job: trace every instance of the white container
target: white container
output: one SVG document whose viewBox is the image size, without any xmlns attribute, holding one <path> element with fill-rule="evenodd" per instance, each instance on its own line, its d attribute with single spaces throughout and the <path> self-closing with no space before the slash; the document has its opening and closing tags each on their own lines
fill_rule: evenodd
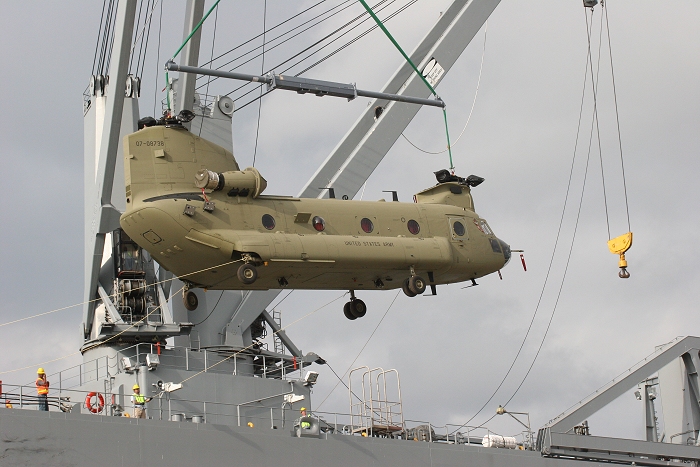
<svg viewBox="0 0 700 467">
<path fill-rule="evenodd" d="M 516 449 L 517 446 L 515 437 L 506 437 L 498 435 L 493 434 L 485 435 L 482 441 L 482 446 L 490 448 L 499 448 Z"/>
</svg>

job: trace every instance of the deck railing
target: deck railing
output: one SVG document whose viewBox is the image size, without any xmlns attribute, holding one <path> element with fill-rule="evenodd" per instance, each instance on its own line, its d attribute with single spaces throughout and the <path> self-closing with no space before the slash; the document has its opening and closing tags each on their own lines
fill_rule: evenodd
<svg viewBox="0 0 700 467">
<path fill-rule="evenodd" d="M 176 393 L 164 393 L 147 404 L 147 414 L 149 419 L 178 422 L 207 423 L 235 426 L 245 426 L 249 424 L 262 428 L 292 430 L 299 419 L 300 413 L 288 406 L 280 407 L 269 407 L 262 404 L 263 400 L 277 397 L 282 398 L 284 394 L 277 394 L 250 402 L 236 404 L 178 398 Z M 448 424 L 437 426 L 427 421 L 406 419 L 406 430 L 391 436 L 398 439 L 455 444 L 480 444 L 483 437 L 494 433 L 486 427 L 463 426 Z M 309 411 L 307 415 L 319 421 L 320 435 L 374 436 L 370 434 L 353 433 L 350 413 Z M 0 389 L 0 398 L 11 403 L 13 409 L 39 410 L 39 398 L 33 385 L 19 385 L 1 384 Z M 104 406 L 100 407 L 98 403 L 99 398 L 96 394 L 92 396 L 94 416 L 116 416 L 133 417 L 133 406 L 128 400 L 128 394 L 100 393 L 104 401 Z M 63 388 L 63 393 L 57 396 L 48 395 L 49 412 L 75 412 L 79 406 L 80 413 L 89 413 L 86 404 L 86 399 L 92 392 Z M 119 405 L 120 396 L 124 400 L 123 405 Z"/>
<path fill-rule="evenodd" d="M 130 357 L 135 367 L 146 363 L 146 354 L 158 354 L 160 358 L 160 366 L 166 368 L 180 369 L 190 371 L 200 371 L 238 374 L 239 359 L 254 356 L 260 361 L 253 364 L 257 370 L 254 376 L 281 380 L 296 379 L 290 375 L 299 370 L 298 366 L 283 360 L 281 365 L 279 358 L 262 355 L 256 355 L 248 353 L 242 353 L 238 356 L 231 356 L 233 351 L 225 348 L 191 349 L 186 347 L 166 346 L 160 346 L 153 344 L 140 343 L 123 349 L 119 349 L 117 354 L 112 356 L 102 356 L 46 376 L 60 393 L 64 390 L 73 389 L 80 387 L 87 383 L 103 380 L 126 370 L 120 360 L 125 356 Z M 222 367 L 221 362 L 231 362 Z"/>
</svg>

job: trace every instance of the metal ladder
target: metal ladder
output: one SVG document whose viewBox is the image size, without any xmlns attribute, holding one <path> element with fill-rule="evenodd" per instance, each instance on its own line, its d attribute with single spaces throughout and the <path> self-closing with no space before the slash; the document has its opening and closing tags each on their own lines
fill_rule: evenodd
<svg viewBox="0 0 700 467">
<path fill-rule="evenodd" d="M 274 351 L 275 353 L 284 354 L 284 347 L 280 338 L 278 334 L 273 334 Z M 281 311 L 273 309 L 272 314 L 273 319 L 281 329 Z"/>
</svg>

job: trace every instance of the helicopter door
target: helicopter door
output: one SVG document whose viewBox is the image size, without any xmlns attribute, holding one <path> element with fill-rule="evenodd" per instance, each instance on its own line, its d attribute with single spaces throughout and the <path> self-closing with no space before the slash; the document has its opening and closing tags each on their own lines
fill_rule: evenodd
<svg viewBox="0 0 700 467">
<path fill-rule="evenodd" d="M 466 219 L 463 217 L 448 217 L 449 229 L 452 242 L 461 243 L 469 239 L 468 235 Z"/>
</svg>

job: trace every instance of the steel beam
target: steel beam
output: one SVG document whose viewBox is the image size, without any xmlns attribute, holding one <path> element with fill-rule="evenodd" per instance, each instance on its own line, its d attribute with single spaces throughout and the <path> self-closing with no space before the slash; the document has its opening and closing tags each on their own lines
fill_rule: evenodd
<svg viewBox="0 0 700 467">
<path fill-rule="evenodd" d="M 107 311 L 112 317 L 113 322 L 124 322 L 120 314 L 116 308 L 111 298 L 107 293 L 104 288 L 100 283 L 98 286 L 98 294 L 102 301 Z"/>
<path fill-rule="evenodd" d="M 193 110 L 196 79 L 196 75 L 184 74 L 179 81 L 178 91 L 179 95 L 174 103 L 176 113 L 182 110 Z M 186 8 L 185 22 L 183 30 L 183 43 L 203 17 L 205 0 L 188 0 Z M 181 52 L 180 64 L 187 66 L 194 66 L 198 65 L 202 28 L 200 28 L 189 40 Z"/>
<path fill-rule="evenodd" d="M 262 314 L 268 324 L 269 324 L 273 331 L 280 339 L 287 348 L 292 355 L 296 357 L 302 357 L 301 351 L 297 348 L 293 342 L 288 338 L 286 334 L 272 317 L 266 310 L 263 310 Z"/>
<path fill-rule="evenodd" d="M 98 278 L 102 261 L 105 242 L 105 232 L 113 227 L 115 207 L 111 204 L 113 186 L 125 95 L 125 85 L 127 77 L 137 0 L 125 0 L 118 3 L 111 63 L 109 73 L 110 83 L 107 94 L 104 122 L 101 135 L 94 188 L 86 186 L 86 207 L 92 206 L 91 210 L 85 209 L 92 214 L 92 218 L 86 218 L 84 306 L 83 321 L 85 338 L 89 335 L 94 317 L 95 301 L 97 296 Z"/>
<path fill-rule="evenodd" d="M 689 465 L 683 462 L 698 460 L 698 447 L 666 443 L 658 443 L 645 441 L 615 438 L 576 435 L 572 434 L 555 433 L 550 431 L 546 436 L 542 453 L 548 456 L 570 457 L 588 460 L 599 460 L 611 462 L 621 462 L 626 464 L 656 466 Z"/>
<path fill-rule="evenodd" d="M 440 99 L 434 99 L 422 98 L 357 89 L 355 85 L 276 74 L 262 75 L 254 75 L 180 65 L 170 61 L 166 63 L 166 69 L 183 73 L 187 76 L 205 75 L 252 82 L 266 83 L 271 90 L 277 89 L 288 90 L 303 94 L 309 93 L 321 97 L 325 96 L 340 97 L 352 100 L 357 97 L 367 97 L 400 102 L 444 108 L 446 104 Z"/>
<path fill-rule="evenodd" d="M 700 355 L 696 352 L 683 354 L 682 359 L 685 367 L 687 380 L 686 403 L 687 407 L 686 411 L 687 427 L 687 431 L 692 431 L 695 438 L 695 445 L 700 447 L 700 377 L 698 371 L 700 368 Z"/>
<path fill-rule="evenodd" d="M 551 432 L 562 433 L 571 431 L 574 426 L 592 415 L 605 406 L 636 386 L 651 375 L 685 354 L 694 352 L 696 359 L 700 348 L 700 338 L 690 336 L 674 340 L 638 364 L 631 368 L 622 377 L 612 381 L 594 393 L 548 423 L 544 428 L 551 428 Z"/>
</svg>

